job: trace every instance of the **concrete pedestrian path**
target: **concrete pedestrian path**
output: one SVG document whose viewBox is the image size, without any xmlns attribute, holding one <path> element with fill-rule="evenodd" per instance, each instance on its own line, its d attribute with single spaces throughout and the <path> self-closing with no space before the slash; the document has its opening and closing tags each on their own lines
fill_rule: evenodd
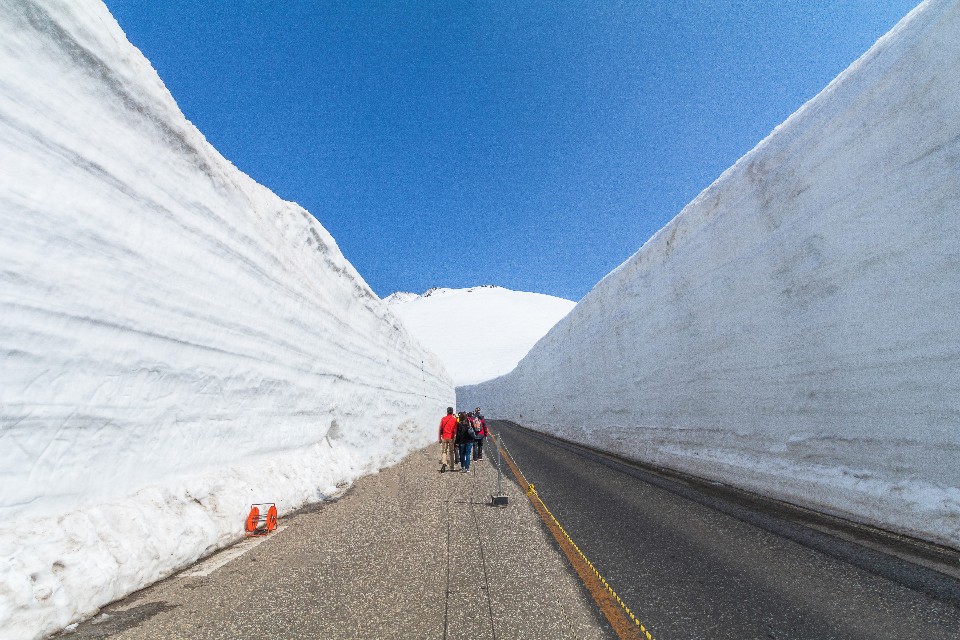
<svg viewBox="0 0 960 640">
<path fill-rule="evenodd" d="M 267 637 L 339 640 L 383 638 L 501 640 L 524 639 L 601 639 L 615 637 L 525 497 L 504 466 L 503 487 L 510 500 L 507 507 L 492 507 L 490 496 L 496 485 L 496 467 L 491 444 L 484 461 L 474 463 L 471 473 L 438 473 L 438 444 L 411 454 L 399 465 L 362 479 L 341 498 L 281 519 L 282 529 L 260 543 L 245 542 L 221 553 L 194 567 L 108 607 L 66 637 L 132 639 L 223 639 Z"/>
</svg>

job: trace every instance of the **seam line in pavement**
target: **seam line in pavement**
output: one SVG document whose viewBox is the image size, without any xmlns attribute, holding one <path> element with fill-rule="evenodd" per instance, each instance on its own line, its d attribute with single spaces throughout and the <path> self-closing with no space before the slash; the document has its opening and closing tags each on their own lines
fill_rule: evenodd
<svg viewBox="0 0 960 640">
<path fill-rule="evenodd" d="M 494 616 L 492 606 L 488 574 L 484 549 L 484 543 L 478 517 L 476 511 L 476 504 L 475 500 L 471 500 L 471 510 L 477 534 L 479 552 L 483 571 L 484 587 L 485 594 L 488 602 L 488 609 L 491 631 L 493 640 L 497 640 L 496 628 L 494 622 Z M 474 494 L 476 490 L 476 475 L 472 474 Z M 474 464 L 478 461 L 474 460 Z"/>
<path fill-rule="evenodd" d="M 653 640 L 652 635 L 628 607 L 574 542 L 539 497 L 534 486 L 525 478 L 503 442 L 501 436 L 497 435 L 494 440 L 498 447 L 502 448 L 503 458 L 521 486 L 526 489 L 526 495 L 557 542 L 599 608 L 610 623 L 614 631 L 621 640 Z"/>
<path fill-rule="evenodd" d="M 450 586 L 451 538 L 450 504 L 448 500 L 444 500 L 442 508 L 446 527 L 446 569 L 445 602 L 444 624 L 443 639 L 448 640 L 449 618 L 449 608 L 451 591 Z"/>
</svg>

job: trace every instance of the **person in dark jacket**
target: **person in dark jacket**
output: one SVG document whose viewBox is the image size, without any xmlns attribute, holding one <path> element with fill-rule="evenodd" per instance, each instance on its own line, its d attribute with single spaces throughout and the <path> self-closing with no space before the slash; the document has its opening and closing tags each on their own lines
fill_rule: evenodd
<svg viewBox="0 0 960 640">
<path fill-rule="evenodd" d="M 464 442 L 463 436 L 464 432 L 463 424 L 465 419 L 465 412 L 461 412 L 457 414 L 457 426 L 454 439 L 454 446 L 455 464 L 458 466 L 462 466 L 462 459 L 461 455 L 462 451 L 462 446 Z"/>
<path fill-rule="evenodd" d="M 457 432 L 457 440 L 460 444 L 460 455 L 462 470 L 465 474 L 469 472 L 473 446 L 476 439 L 476 432 L 472 424 L 469 416 L 465 413 L 461 413 Z"/>
</svg>

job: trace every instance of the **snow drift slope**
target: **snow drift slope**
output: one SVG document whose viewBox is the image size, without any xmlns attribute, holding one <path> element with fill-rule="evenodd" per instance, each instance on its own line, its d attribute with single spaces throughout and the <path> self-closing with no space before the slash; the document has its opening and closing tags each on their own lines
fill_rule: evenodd
<svg viewBox="0 0 960 640">
<path fill-rule="evenodd" d="M 845 72 L 711 185 L 633 256 L 599 283 L 530 353 L 511 375 L 483 385 L 458 389 L 458 400 L 487 407 L 488 415 L 508 418 L 632 457 L 682 469 L 818 508 L 960 547 L 960 229 L 960 7 L 954 0 L 923 3 Z"/>
<path fill-rule="evenodd" d="M 415 337 L 441 358 L 457 385 L 471 384 L 486 381 L 511 371 L 532 346 L 575 305 L 571 301 L 543 294 L 513 291 L 499 287 L 487 285 L 463 289 L 432 289 L 421 296 L 412 293 L 398 292 L 384 299 Z"/>
<path fill-rule="evenodd" d="M 239 536 L 249 503 L 275 499 L 283 511 L 332 492 L 336 484 L 374 470 L 435 438 L 436 419 L 453 399 L 453 387 L 439 360 L 418 345 L 341 254 L 332 238 L 304 209 L 281 200 L 232 166 L 186 121 L 151 66 L 129 42 L 100 1 L 0 1 L 0 336 L 0 622 L 0 637 L 37 637 L 94 611 L 97 607 L 168 573 Z"/>
</svg>

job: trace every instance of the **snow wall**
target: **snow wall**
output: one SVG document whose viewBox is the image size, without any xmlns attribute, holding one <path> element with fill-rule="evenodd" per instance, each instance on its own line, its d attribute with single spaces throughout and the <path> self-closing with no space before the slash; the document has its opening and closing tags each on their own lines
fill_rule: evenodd
<svg viewBox="0 0 960 640">
<path fill-rule="evenodd" d="M 128 41 L 104 5 L 94 0 L 0 1 L 0 309 L 0 638 L 37 638 L 54 631 L 240 537 L 251 502 L 276 501 L 282 513 L 335 492 L 337 486 L 383 467 L 435 439 L 437 421 L 454 399 L 453 385 L 439 360 L 419 346 L 342 255 L 332 237 L 301 207 L 281 200 L 227 162 L 183 116 L 148 61 Z"/>
<path fill-rule="evenodd" d="M 482 406 L 487 414 L 636 459 L 728 483 L 777 498 L 960 548 L 960 84 L 960 7 L 955 0 L 921 4 L 874 47 L 719 178 L 633 256 L 606 277 L 508 375 L 477 386 L 457 387 L 459 406 Z"/>
</svg>

